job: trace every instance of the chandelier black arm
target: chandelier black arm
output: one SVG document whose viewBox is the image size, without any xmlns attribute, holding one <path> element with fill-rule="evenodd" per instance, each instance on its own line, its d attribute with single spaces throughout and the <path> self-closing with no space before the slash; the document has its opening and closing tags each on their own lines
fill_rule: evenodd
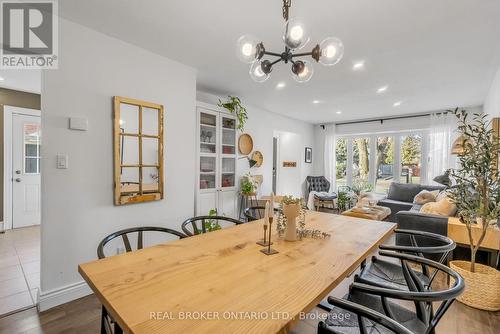
<svg viewBox="0 0 500 334">
<path fill-rule="evenodd" d="M 276 59 L 275 61 L 271 62 L 271 66 L 272 66 L 284 60 L 281 58 Z"/>
<path fill-rule="evenodd" d="M 307 56 L 312 56 L 313 53 L 311 52 L 305 52 L 307 53 L 303 53 L 293 54 L 290 56 L 293 58 Z"/>
<path fill-rule="evenodd" d="M 268 55 L 273 56 L 280 57 L 283 55 L 279 53 L 265 51 L 264 54 L 264 55 Z"/>
</svg>

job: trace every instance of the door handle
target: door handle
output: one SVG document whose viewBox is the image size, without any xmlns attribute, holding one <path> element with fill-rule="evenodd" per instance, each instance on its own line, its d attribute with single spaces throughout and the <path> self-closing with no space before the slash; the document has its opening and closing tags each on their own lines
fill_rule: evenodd
<svg viewBox="0 0 500 334">
<path fill-rule="evenodd" d="M 21 174 L 21 170 L 16 170 L 15 173 L 17 174 Z"/>
<path fill-rule="evenodd" d="M 15 181 L 17 182 L 21 182 L 22 181 L 21 178 L 16 178 Z"/>
</svg>

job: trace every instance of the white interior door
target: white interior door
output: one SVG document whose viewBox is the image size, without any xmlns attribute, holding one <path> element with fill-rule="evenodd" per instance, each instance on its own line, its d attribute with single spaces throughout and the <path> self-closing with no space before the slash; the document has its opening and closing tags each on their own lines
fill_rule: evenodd
<svg viewBox="0 0 500 334">
<path fill-rule="evenodd" d="M 302 182 L 301 177 L 301 170 L 304 147 L 302 143 L 301 136 L 297 134 L 288 132 L 280 132 L 278 135 L 278 150 L 277 183 L 277 194 L 282 195 L 291 195 L 295 197 L 301 197 L 302 193 L 301 186 Z M 285 167 L 283 163 L 288 162 L 296 163 L 295 167 Z"/>
<path fill-rule="evenodd" d="M 12 121 L 12 223 L 12 227 L 16 228 L 40 224 L 40 199 L 41 195 L 40 180 L 40 140 L 41 136 L 40 117 L 18 114 L 14 114 Z"/>
</svg>

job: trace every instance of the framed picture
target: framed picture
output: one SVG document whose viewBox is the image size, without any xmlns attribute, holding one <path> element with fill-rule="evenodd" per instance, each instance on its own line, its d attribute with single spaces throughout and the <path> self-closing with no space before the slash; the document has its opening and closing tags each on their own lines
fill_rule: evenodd
<svg viewBox="0 0 500 334">
<path fill-rule="evenodd" d="M 306 147 L 305 150 L 305 162 L 308 163 L 312 163 L 312 148 L 308 147 Z"/>
</svg>

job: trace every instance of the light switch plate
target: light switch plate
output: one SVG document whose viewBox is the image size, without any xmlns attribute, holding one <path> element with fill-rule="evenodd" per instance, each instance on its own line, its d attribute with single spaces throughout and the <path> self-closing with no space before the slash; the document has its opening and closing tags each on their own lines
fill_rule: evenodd
<svg viewBox="0 0 500 334">
<path fill-rule="evenodd" d="M 86 131 L 87 131 L 88 127 L 88 119 L 83 117 L 70 117 L 69 122 L 69 128 L 73 130 Z"/>
<path fill-rule="evenodd" d="M 61 154 L 57 154 L 56 159 L 56 168 L 59 169 L 68 169 L 68 155 Z"/>
</svg>

